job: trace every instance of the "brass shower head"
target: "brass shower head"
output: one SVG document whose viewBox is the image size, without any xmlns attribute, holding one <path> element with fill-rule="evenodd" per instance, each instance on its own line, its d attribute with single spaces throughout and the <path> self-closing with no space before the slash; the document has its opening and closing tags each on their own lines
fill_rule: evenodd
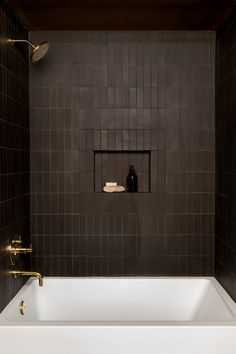
<svg viewBox="0 0 236 354">
<path fill-rule="evenodd" d="M 32 48 L 32 52 L 30 58 L 32 63 L 38 62 L 40 60 L 44 57 L 47 52 L 49 48 L 49 43 L 46 41 L 41 43 L 37 45 L 34 44 L 28 40 L 25 40 L 7 39 L 7 43 L 12 43 L 10 44 L 19 43 L 26 43 Z"/>
</svg>

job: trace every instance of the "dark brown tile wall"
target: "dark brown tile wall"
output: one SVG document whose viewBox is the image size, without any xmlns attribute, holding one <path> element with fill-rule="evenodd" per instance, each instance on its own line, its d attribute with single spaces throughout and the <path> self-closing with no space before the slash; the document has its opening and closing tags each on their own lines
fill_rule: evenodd
<svg viewBox="0 0 236 354">
<path fill-rule="evenodd" d="M 76 276 L 161 275 L 214 275 L 214 218 L 215 206 L 214 199 L 215 185 L 214 181 L 215 163 L 215 36 L 214 32 L 31 32 L 30 37 L 33 41 L 50 40 L 50 51 L 42 62 L 30 67 L 31 178 L 32 241 L 35 252 L 32 259 L 34 268 L 48 275 Z M 150 193 L 124 194 L 111 195 L 94 192 L 94 150 L 104 153 L 114 151 L 120 154 L 124 151 L 150 151 Z"/>
<path fill-rule="evenodd" d="M 5 45 L 0 45 L 0 300 L 0 312 L 20 288 L 26 279 L 16 279 L 10 278 L 7 274 L 10 264 L 9 256 L 3 251 L 10 242 L 15 234 L 22 235 L 22 241 L 26 244 L 30 243 L 30 189 L 29 184 L 30 180 L 29 171 L 29 104 L 28 93 L 29 89 L 28 74 L 28 56 L 26 47 L 13 47 Z M 12 10 L 5 1 L 0 1 L 0 38 L 27 38 L 27 32 L 17 18 Z M 28 268 L 29 258 L 23 256 L 18 266 L 24 269 Z"/>
<path fill-rule="evenodd" d="M 236 12 L 234 12 L 225 24 L 221 27 L 217 33 L 217 52 L 216 63 L 217 67 L 216 84 L 216 257 L 215 261 L 216 277 L 233 298 L 236 302 L 236 120 L 235 122 L 236 112 L 235 96 L 236 88 L 236 62 L 235 58 L 236 48 Z"/>
</svg>

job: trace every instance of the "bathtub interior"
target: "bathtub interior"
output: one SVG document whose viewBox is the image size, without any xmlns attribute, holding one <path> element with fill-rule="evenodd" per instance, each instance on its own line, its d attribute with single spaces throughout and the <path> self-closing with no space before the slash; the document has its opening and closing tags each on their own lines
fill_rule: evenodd
<svg viewBox="0 0 236 354">
<path fill-rule="evenodd" d="M 40 288 L 36 280 L 31 278 L 0 315 L 0 321 L 77 321 L 120 322 L 131 321 L 135 322 L 152 321 L 232 321 L 236 319 L 236 305 L 214 278 L 120 278 L 45 278 L 44 287 Z M 23 317 L 19 310 L 19 302 L 25 300 L 26 312 Z"/>
</svg>

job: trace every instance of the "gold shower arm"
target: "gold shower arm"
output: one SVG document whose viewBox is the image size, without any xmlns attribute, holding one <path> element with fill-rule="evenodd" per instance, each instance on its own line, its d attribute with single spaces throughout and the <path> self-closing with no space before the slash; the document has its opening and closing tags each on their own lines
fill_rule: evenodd
<svg viewBox="0 0 236 354">
<path fill-rule="evenodd" d="M 13 43 L 11 44 L 18 43 L 23 43 L 21 42 L 29 44 L 34 50 L 36 47 L 31 41 L 23 39 L 7 39 L 7 41 L 6 39 L 7 43 Z"/>
</svg>

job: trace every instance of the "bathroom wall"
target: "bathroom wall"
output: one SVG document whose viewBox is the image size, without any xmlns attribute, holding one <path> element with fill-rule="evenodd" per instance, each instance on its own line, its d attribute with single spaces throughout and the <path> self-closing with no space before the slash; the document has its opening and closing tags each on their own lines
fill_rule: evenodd
<svg viewBox="0 0 236 354">
<path fill-rule="evenodd" d="M 22 240 L 25 244 L 29 244 L 30 240 L 30 223 L 29 170 L 29 108 L 28 92 L 29 88 L 28 81 L 28 60 L 27 49 L 24 47 L 12 47 L 8 45 L 0 44 L 0 300 L 0 312 L 20 288 L 25 281 L 25 278 L 14 279 L 7 275 L 7 271 L 10 267 L 9 255 L 5 253 L 5 248 L 9 245 L 15 234 L 21 235 Z M 12 10 L 5 1 L 0 1 L 0 38 L 27 38 L 27 32 L 17 18 Z M 29 261 L 24 255 L 17 265 L 23 269 L 27 269 Z"/>
<path fill-rule="evenodd" d="M 236 123 L 235 119 L 236 113 L 235 97 L 236 93 L 236 62 L 235 58 L 236 48 L 236 14 L 235 10 L 225 24 L 221 27 L 217 33 L 217 52 L 216 63 L 217 67 L 216 84 L 216 261 L 215 265 L 217 278 L 233 298 L 236 302 Z"/>
<path fill-rule="evenodd" d="M 162 275 L 214 275 L 214 200 L 215 184 L 214 180 L 215 164 L 215 32 L 31 32 L 30 37 L 32 41 L 50 40 L 50 52 L 39 64 L 30 66 L 31 181 L 31 227 L 33 248 L 32 267 L 47 275 L 75 276 Z M 109 194 L 101 193 L 104 175 L 123 183 L 131 160 L 138 171 L 140 193 Z"/>
</svg>

